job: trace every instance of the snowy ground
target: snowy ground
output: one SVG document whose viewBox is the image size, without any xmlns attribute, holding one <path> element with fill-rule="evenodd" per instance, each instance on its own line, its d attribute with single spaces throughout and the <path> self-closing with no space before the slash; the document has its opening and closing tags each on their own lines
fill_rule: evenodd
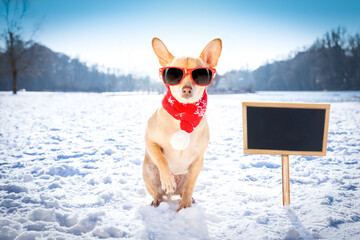
<svg viewBox="0 0 360 240">
<path fill-rule="evenodd" d="M 211 140 L 205 158 L 205 163 L 195 188 L 194 197 L 197 202 L 193 207 L 176 213 L 178 200 L 164 202 L 157 208 L 150 207 L 151 198 L 146 192 L 141 172 L 144 149 L 144 130 L 148 118 L 160 104 L 162 96 L 154 95 L 107 93 L 102 94 L 88 93 L 44 93 L 20 92 L 15 96 L 8 92 L 1 92 L 0 97 L 0 239 L 82 239 L 115 238 L 158 239 L 360 239 L 360 92 L 262 92 L 254 94 L 230 95 L 209 95 L 209 105 L 207 113 L 211 134 Z M 331 104 L 328 150 L 326 157 L 304 156 L 290 156 L 291 207 L 282 207 L 281 168 L 281 157 L 265 155 L 243 155 L 241 102 L 245 101 L 255 101 L 322 102 Z"/>
</svg>

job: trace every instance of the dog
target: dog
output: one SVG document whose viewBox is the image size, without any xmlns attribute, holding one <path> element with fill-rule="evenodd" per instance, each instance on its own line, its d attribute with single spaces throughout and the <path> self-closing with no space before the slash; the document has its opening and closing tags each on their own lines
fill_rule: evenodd
<svg viewBox="0 0 360 240">
<path fill-rule="evenodd" d="M 152 46 L 161 66 L 160 71 L 160 76 L 163 80 L 168 90 L 162 102 L 162 106 L 149 118 L 146 129 L 145 136 L 146 147 L 143 165 L 143 178 L 148 192 L 153 198 L 151 205 L 157 208 L 166 196 L 169 200 L 172 195 L 179 195 L 181 199 L 177 208 L 177 212 L 184 208 L 191 207 L 195 202 L 192 196 L 197 179 L 204 163 L 204 155 L 209 142 L 209 129 L 205 114 L 207 102 L 206 86 L 210 84 L 215 74 L 217 65 L 222 49 L 222 43 L 221 39 L 215 39 L 207 44 L 201 53 L 199 58 L 183 57 L 175 58 L 168 50 L 163 42 L 157 38 L 153 38 Z"/>
</svg>

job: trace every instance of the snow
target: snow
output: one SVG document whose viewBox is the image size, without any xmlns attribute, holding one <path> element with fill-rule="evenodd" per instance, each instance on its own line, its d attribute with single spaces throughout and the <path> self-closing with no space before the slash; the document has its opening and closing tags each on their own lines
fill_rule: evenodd
<svg viewBox="0 0 360 240">
<path fill-rule="evenodd" d="M 20 92 L 15 96 L 8 92 L 0 92 L 0 239 L 111 239 L 120 238 L 143 239 L 360 239 L 360 92 L 261 92 L 253 94 L 229 95 L 209 95 L 207 116 L 210 127 L 211 139 L 205 158 L 205 163 L 196 184 L 193 197 L 196 201 L 193 207 L 176 212 L 179 199 L 174 199 L 164 202 L 157 208 L 150 207 L 151 197 L 147 194 L 142 177 L 141 165 L 144 153 L 144 133 L 147 120 L 159 105 L 163 96 L 154 94 L 92 93 L 70 93 Z M 281 168 L 281 157 L 266 155 L 243 155 L 241 101 L 267 101 L 331 103 L 330 121 L 327 156 L 290 156 L 291 205 L 282 207 Z"/>
</svg>

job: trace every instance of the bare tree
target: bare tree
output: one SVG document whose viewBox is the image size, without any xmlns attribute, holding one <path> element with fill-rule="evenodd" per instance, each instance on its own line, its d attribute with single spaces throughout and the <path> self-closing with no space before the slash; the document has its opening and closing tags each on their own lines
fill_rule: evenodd
<svg viewBox="0 0 360 240">
<path fill-rule="evenodd" d="M 20 73 L 32 65 L 34 62 L 27 51 L 31 51 L 33 43 L 32 39 L 37 29 L 35 29 L 32 34 L 29 38 L 29 40 L 23 40 L 24 30 L 24 20 L 28 13 L 28 1 L 24 0 L 2 0 L 0 8 L 4 8 L 1 16 L 3 21 L 5 22 L 3 31 L 2 36 L 4 40 L 5 44 L 5 49 L 4 53 L 5 57 L 5 65 L 8 65 L 10 67 L 4 69 L 11 69 L 13 92 L 15 95 L 17 92 L 17 80 Z"/>
</svg>

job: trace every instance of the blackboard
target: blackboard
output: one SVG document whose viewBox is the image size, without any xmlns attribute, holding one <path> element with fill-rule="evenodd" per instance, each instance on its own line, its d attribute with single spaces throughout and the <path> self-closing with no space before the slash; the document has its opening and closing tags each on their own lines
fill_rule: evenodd
<svg viewBox="0 0 360 240">
<path fill-rule="evenodd" d="M 243 102 L 243 122 L 244 144 L 244 153 L 287 155 L 326 155 L 327 137 L 329 116 L 330 104 L 290 103 L 249 102 Z"/>
</svg>

